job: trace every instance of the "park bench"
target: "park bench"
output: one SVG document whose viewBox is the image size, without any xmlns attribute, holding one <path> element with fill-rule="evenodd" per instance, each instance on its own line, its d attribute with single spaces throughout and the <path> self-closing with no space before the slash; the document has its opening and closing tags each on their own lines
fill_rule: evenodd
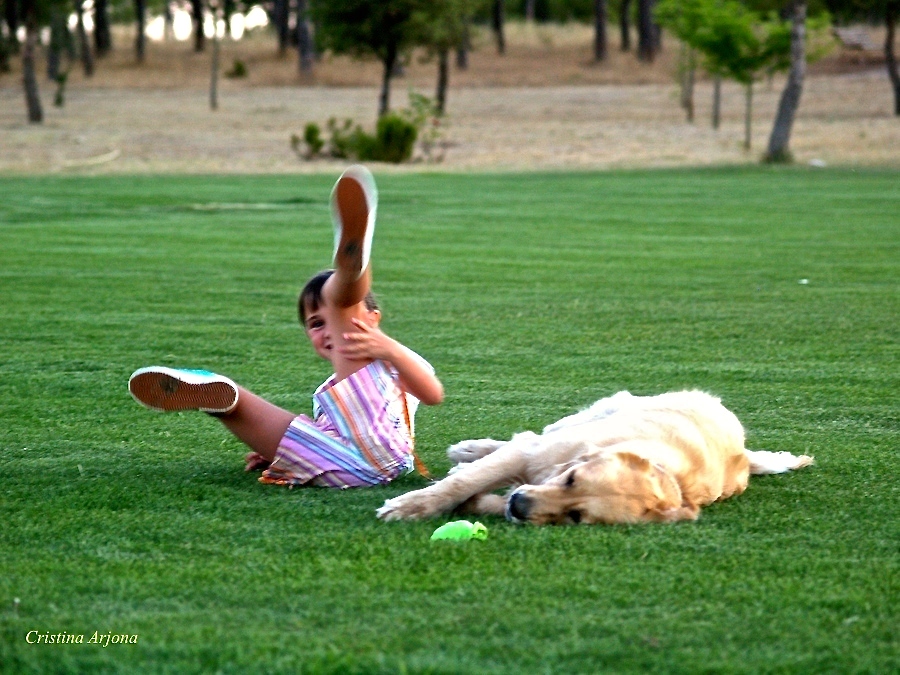
<svg viewBox="0 0 900 675">
<path fill-rule="evenodd" d="M 862 27 L 835 27 L 832 31 L 844 48 L 855 51 L 875 51 L 880 48 L 874 41 L 867 30 Z"/>
</svg>

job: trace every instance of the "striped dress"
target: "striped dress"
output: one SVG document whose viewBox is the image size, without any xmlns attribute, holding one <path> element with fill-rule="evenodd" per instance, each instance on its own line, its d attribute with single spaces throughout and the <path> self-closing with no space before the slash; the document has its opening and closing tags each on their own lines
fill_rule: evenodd
<svg viewBox="0 0 900 675">
<path fill-rule="evenodd" d="M 408 427 L 403 398 L 404 394 L 398 383 L 397 373 L 383 361 L 375 361 L 336 384 L 333 376 L 317 389 L 313 397 L 313 418 L 301 414 L 293 420 L 281 441 L 274 460 L 259 478 L 261 482 L 292 486 L 301 485 L 342 488 L 370 486 L 386 483 L 413 469 L 412 429 Z M 419 400 L 405 393 L 410 424 Z"/>
</svg>

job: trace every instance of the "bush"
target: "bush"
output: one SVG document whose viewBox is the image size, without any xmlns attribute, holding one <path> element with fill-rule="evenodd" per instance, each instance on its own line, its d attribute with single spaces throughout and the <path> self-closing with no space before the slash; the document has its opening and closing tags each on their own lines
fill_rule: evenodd
<svg viewBox="0 0 900 675">
<path fill-rule="evenodd" d="M 360 154 L 360 159 L 398 163 L 406 162 L 411 158 L 419 130 L 415 124 L 394 113 L 388 113 L 378 120 L 374 142 L 370 150 L 371 156 L 366 158 Z"/>
<path fill-rule="evenodd" d="M 303 139 L 308 149 L 308 157 L 317 157 L 321 152 L 325 143 L 321 136 L 321 132 L 319 126 L 314 123 L 310 123 L 305 126 Z"/>
<path fill-rule="evenodd" d="M 366 145 L 364 138 L 366 134 L 359 125 L 353 128 L 353 121 L 346 118 L 340 127 L 335 118 L 331 118 L 328 122 L 327 126 L 330 133 L 329 156 L 336 158 L 359 158 L 359 148 Z"/>
<path fill-rule="evenodd" d="M 248 73 L 245 63 L 239 59 L 235 59 L 231 69 L 225 73 L 225 77 L 230 78 L 242 78 L 247 77 Z"/>
<path fill-rule="evenodd" d="M 368 133 L 350 119 L 340 122 L 332 117 L 327 124 L 329 138 L 326 154 L 332 158 L 401 163 L 411 159 L 422 128 L 426 127 L 433 116 L 433 104 L 427 97 L 411 94 L 411 109 L 395 113 L 387 113 L 378 120 L 374 135 Z M 317 124 L 307 123 L 302 139 L 294 133 L 291 139 L 292 148 L 305 159 L 313 159 L 323 154 L 326 143 Z M 425 134 L 423 141 L 425 154 L 430 157 L 432 148 L 436 140 L 437 126 Z M 301 141 L 307 150 L 301 153 L 300 148 Z"/>
</svg>

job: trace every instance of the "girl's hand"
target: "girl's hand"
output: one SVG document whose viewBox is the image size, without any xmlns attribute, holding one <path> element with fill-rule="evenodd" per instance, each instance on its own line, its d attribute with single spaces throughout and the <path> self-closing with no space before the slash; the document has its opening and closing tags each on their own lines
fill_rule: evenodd
<svg viewBox="0 0 900 675">
<path fill-rule="evenodd" d="M 383 332 L 376 326 L 371 326 L 357 318 L 352 318 L 351 322 L 358 328 L 360 332 L 346 333 L 342 334 L 345 344 L 338 347 L 338 351 L 348 358 L 356 360 L 377 359 L 391 361 L 396 349 L 397 343 Z"/>
<path fill-rule="evenodd" d="M 378 327 L 369 325 L 354 317 L 351 322 L 358 328 L 359 332 L 343 333 L 345 344 L 337 348 L 340 353 L 351 360 L 381 360 L 389 362 L 398 373 L 401 384 L 405 390 L 427 405 L 438 405 L 443 399 L 443 387 L 440 381 L 435 375 L 431 366 L 420 357 L 397 341 L 383 333 Z"/>
</svg>

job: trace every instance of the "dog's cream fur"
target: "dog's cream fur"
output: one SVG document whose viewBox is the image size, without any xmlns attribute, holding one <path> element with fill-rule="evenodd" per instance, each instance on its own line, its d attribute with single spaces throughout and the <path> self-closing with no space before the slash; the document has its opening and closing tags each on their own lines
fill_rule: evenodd
<svg viewBox="0 0 900 675">
<path fill-rule="evenodd" d="M 448 455 L 455 466 L 446 478 L 429 486 L 386 501 L 376 514 L 386 520 L 429 518 L 447 512 L 504 514 L 512 521 L 539 524 L 584 523 L 623 523 L 696 520 L 700 507 L 745 491 L 750 474 L 778 473 L 811 465 L 812 457 L 745 450 L 744 432 L 739 420 L 714 397 L 699 391 L 684 391 L 646 397 L 633 396 L 626 391 L 601 400 L 588 409 L 546 427 L 542 434 L 520 433 L 507 442 L 486 439 L 465 441 L 449 448 Z M 514 486 L 508 496 L 493 494 L 495 490 Z"/>
</svg>

